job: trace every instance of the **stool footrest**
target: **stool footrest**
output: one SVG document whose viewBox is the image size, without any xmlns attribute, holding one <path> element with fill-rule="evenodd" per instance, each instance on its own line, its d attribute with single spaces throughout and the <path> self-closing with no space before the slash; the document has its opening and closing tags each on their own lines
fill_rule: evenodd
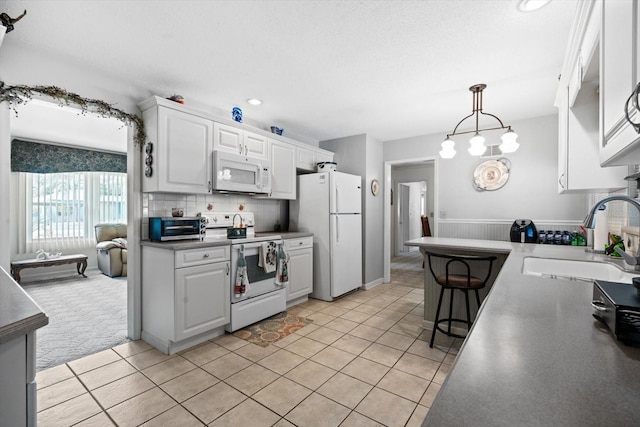
<svg viewBox="0 0 640 427">
<path fill-rule="evenodd" d="M 449 321 L 454 322 L 460 323 L 464 323 L 467 327 L 468 326 L 468 322 L 466 320 L 453 318 L 451 319 L 440 319 L 435 323 L 434 327 L 440 332 L 451 337 L 463 339 L 467 338 L 466 337 L 466 335 L 461 335 L 453 333 L 443 329 L 438 325 L 441 323 L 445 323 L 443 322 L 449 323 Z"/>
</svg>

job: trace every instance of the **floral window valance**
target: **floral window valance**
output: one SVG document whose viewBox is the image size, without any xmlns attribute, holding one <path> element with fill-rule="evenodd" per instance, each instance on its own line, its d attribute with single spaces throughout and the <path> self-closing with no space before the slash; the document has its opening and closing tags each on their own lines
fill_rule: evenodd
<svg viewBox="0 0 640 427">
<path fill-rule="evenodd" d="M 119 172 L 126 173 L 126 155 L 49 144 L 13 139 L 11 146 L 11 171 L 16 172 L 45 173 L 80 172 L 94 171 L 99 172 Z"/>
</svg>

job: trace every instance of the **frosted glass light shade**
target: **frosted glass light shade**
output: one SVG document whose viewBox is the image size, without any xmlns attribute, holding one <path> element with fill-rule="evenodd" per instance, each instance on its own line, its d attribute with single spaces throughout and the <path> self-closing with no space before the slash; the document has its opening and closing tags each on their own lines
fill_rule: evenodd
<svg viewBox="0 0 640 427">
<path fill-rule="evenodd" d="M 514 131 L 510 130 L 501 136 L 502 143 L 498 146 L 503 153 L 513 153 L 518 149 L 520 144 L 516 141 L 518 136 Z"/>
<path fill-rule="evenodd" d="M 0 47 L 2 44 L 2 42 L 6 32 L 6 27 L 0 25 Z"/>
<path fill-rule="evenodd" d="M 454 157 L 456 153 L 455 148 L 454 150 L 455 142 L 449 138 L 446 139 L 441 143 L 442 149 L 439 153 L 440 157 L 444 159 L 450 159 Z"/>
<path fill-rule="evenodd" d="M 470 146 L 468 150 L 470 155 L 475 156 L 480 156 L 485 152 L 486 148 L 484 144 L 485 140 L 483 136 L 477 133 L 469 140 Z"/>
</svg>

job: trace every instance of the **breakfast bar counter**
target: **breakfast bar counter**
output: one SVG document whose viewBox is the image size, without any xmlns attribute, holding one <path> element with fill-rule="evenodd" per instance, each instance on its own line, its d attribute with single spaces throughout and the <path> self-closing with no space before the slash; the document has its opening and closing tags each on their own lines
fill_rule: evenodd
<svg viewBox="0 0 640 427">
<path fill-rule="evenodd" d="M 466 251 L 478 251 L 509 254 L 480 310 L 479 314 L 423 424 L 427 426 L 473 425 L 480 426 L 547 425 L 569 426 L 638 425 L 640 412 L 640 348 L 625 346 L 603 325 L 592 317 L 592 283 L 575 280 L 545 278 L 523 273 L 523 261 L 528 257 L 599 262 L 607 261 L 603 256 L 586 253 L 583 248 L 574 247 L 426 237 L 410 241 L 405 244 L 443 253 L 460 253 Z"/>
</svg>

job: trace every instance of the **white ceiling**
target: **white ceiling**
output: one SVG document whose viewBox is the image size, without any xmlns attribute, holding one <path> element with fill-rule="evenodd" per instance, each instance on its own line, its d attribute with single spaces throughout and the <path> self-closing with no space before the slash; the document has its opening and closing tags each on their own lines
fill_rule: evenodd
<svg viewBox="0 0 640 427">
<path fill-rule="evenodd" d="M 16 17 L 26 8 L 28 13 L 5 38 L 4 44 L 14 43 L 25 52 L 49 52 L 64 61 L 78 64 L 79 72 L 101 71 L 158 96 L 182 95 L 191 106 L 207 105 L 227 111 L 238 104 L 249 119 L 285 128 L 285 135 L 302 135 L 315 141 L 363 133 L 384 140 L 441 132 L 451 132 L 457 121 L 472 111 L 470 85 L 485 82 L 484 110 L 500 117 L 507 124 L 519 119 L 554 114 L 553 100 L 577 0 L 555 0 L 541 10 L 527 14 L 517 11 L 517 0 L 437 0 L 415 1 L 334 0 L 158 1 L 141 0 L 131 1 L 27 1 L 11 0 L 2 2 L 0 11 Z M 252 96 L 265 101 L 258 108 L 245 103 Z"/>
</svg>

